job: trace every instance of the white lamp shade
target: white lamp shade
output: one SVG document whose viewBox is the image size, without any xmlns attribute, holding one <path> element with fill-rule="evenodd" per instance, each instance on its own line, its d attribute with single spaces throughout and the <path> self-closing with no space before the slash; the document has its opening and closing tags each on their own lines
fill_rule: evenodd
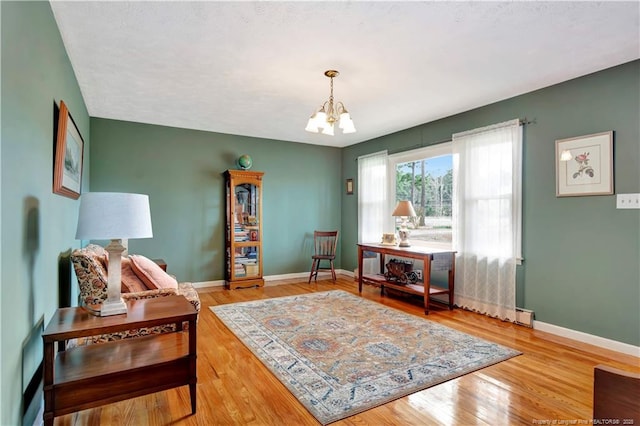
<svg viewBox="0 0 640 426">
<path fill-rule="evenodd" d="M 310 117 L 309 119 L 306 127 L 305 130 L 309 132 L 318 133 L 318 129 L 315 118 L 315 113 L 314 116 Z"/>
<path fill-rule="evenodd" d="M 148 195 L 139 194 L 98 192 L 90 192 L 81 195 L 76 238 L 80 240 L 99 239 L 148 238 L 153 237 Z"/>
<path fill-rule="evenodd" d="M 326 122 L 324 127 L 322 131 L 322 134 L 333 136 L 334 134 L 334 125 L 335 124 Z"/>
<path fill-rule="evenodd" d="M 349 113 L 343 113 L 340 117 L 340 128 L 343 129 L 343 133 L 346 134 L 351 133 L 355 133 L 356 131 L 355 127 Z"/>
<path fill-rule="evenodd" d="M 323 109 L 321 110 L 316 113 L 315 121 L 315 125 L 319 128 L 317 129 L 322 129 L 329 125 L 328 124 L 326 120 L 327 120 L 327 116 Z"/>
<path fill-rule="evenodd" d="M 350 115 L 348 112 L 344 112 L 340 114 L 339 119 L 339 128 L 344 129 L 344 126 L 347 125 L 348 122 L 351 121 Z"/>
</svg>

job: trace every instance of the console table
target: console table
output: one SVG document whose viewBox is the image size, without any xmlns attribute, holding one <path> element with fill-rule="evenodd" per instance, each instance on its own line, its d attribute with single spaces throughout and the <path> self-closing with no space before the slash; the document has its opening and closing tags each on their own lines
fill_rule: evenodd
<svg viewBox="0 0 640 426">
<path fill-rule="evenodd" d="M 44 425 L 53 425 L 54 417 L 114 402 L 189 384 L 192 415 L 196 413 L 196 309 L 182 296 L 168 296 L 148 299 L 132 300 L 127 302 L 128 310 L 126 314 L 103 317 L 93 315 L 81 307 L 63 308 L 56 311 L 43 334 L 44 348 Z M 97 344 L 79 346 L 56 353 L 54 342 L 165 324 L 176 324 L 176 332 L 156 334 Z M 188 329 L 183 330 L 182 323 L 188 321 Z"/>
<path fill-rule="evenodd" d="M 425 247 L 400 247 L 392 245 L 358 243 L 358 262 L 359 274 L 358 283 L 359 293 L 362 294 L 362 283 L 377 285 L 381 287 L 381 295 L 384 291 L 384 286 L 401 292 L 423 296 L 425 314 L 429 313 L 430 296 L 442 294 L 448 295 L 448 309 L 453 309 L 454 301 L 455 255 L 455 251 Z M 389 281 L 384 277 L 385 255 L 414 259 L 423 261 L 423 283 L 409 284 L 402 284 Z M 363 274 L 363 255 L 365 251 L 378 253 L 380 257 L 380 274 Z M 448 271 L 448 289 L 431 285 L 431 271 Z"/>
</svg>

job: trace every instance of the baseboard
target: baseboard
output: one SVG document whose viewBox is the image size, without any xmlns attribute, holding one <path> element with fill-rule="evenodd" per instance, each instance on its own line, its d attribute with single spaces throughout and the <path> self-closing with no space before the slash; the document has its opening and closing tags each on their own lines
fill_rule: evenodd
<svg viewBox="0 0 640 426">
<path fill-rule="evenodd" d="M 346 275 L 352 278 L 355 276 L 353 271 L 350 271 L 341 269 L 337 269 L 336 272 L 337 274 L 341 274 Z"/>
<path fill-rule="evenodd" d="M 264 278 L 265 282 L 269 282 L 283 280 L 296 279 L 303 278 L 307 279 L 309 275 L 309 272 L 300 272 L 298 273 L 293 273 L 283 274 L 264 276 Z M 277 285 L 279 284 L 273 283 L 269 284 L 272 285 Z"/>
<path fill-rule="evenodd" d="M 194 288 L 198 288 L 215 287 L 224 286 L 225 281 L 223 280 L 215 280 L 215 281 L 195 282 L 192 283 L 192 284 Z"/>
<path fill-rule="evenodd" d="M 280 283 L 276 281 L 284 281 L 286 280 L 303 278 L 307 279 L 309 276 L 309 272 L 300 272 L 298 273 L 293 273 L 265 276 L 264 275 L 265 285 L 275 285 L 288 284 L 285 282 Z M 194 282 L 192 284 L 194 288 L 219 287 L 224 286 L 225 282 L 224 280 L 213 280 L 215 281 Z M 341 269 L 336 269 L 336 274 L 340 274 L 352 277 L 354 276 L 354 272 Z M 330 276 L 330 272 L 319 272 L 320 276 L 326 275 Z"/>
<path fill-rule="evenodd" d="M 633 356 L 640 357 L 640 347 L 590 334 L 534 320 L 533 323 L 533 329 L 542 331 L 581 342 Z"/>
</svg>

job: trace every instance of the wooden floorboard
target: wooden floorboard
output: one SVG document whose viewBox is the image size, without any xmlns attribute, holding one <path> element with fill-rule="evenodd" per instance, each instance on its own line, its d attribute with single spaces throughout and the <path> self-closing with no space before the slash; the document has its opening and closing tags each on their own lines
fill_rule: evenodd
<svg viewBox="0 0 640 426">
<path fill-rule="evenodd" d="M 522 351 L 522 355 L 405 397 L 335 423 L 342 426 L 383 425 L 531 425 L 540 420 L 568 424 L 586 424 L 592 416 L 593 367 L 601 363 L 634 372 L 640 372 L 640 359 L 458 309 L 451 311 L 435 306 L 427 318 L 452 328 Z M 55 425 L 315 425 L 319 424 L 293 396 L 218 319 L 208 308 L 215 305 L 338 289 L 357 294 L 357 284 L 350 278 L 340 275 L 338 283 L 323 279 L 308 285 L 305 280 L 292 280 L 275 283 L 271 282 L 264 288 L 228 290 L 218 287 L 198 290 L 202 304 L 198 327 L 198 354 L 197 415 L 191 415 L 187 386 L 75 413 L 57 418 Z M 399 295 L 380 296 L 379 289 L 365 285 L 363 297 L 420 317 L 424 317 L 421 299 Z"/>
</svg>

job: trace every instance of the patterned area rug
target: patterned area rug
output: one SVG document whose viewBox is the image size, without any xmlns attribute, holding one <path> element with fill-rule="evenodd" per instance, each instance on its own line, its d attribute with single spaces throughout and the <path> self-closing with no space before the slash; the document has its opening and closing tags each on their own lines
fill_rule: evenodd
<svg viewBox="0 0 640 426">
<path fill-rule="evenodd" d="M 457 331 L 428 320 L 410 315 L 340 290 L 324 292 L 215 306 L 210 308 L 226 325 L 276 376 L 314 416 L 321 424 L 327 424 L 353 415 L 415 392 L 521 354 L 517 351 Z"/>
</svg>

